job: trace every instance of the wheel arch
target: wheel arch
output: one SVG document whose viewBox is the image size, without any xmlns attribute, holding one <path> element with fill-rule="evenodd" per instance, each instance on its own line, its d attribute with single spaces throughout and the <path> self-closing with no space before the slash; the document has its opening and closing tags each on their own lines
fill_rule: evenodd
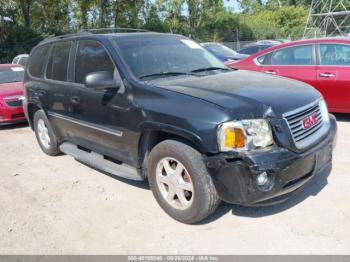
<svg viewBox="0 0 350 262">
<path fill-rule="evenodd" d="M 166 126 L 162 125 L 146 125 L 142 130 L 138 145 L 138 158 L 139 164 L 142 169 L 147 169 L 147 162 L 149 154 L 154 147 L 161 142 L 169 139 L 176 140 L 180 142 L 184 143 L 192 147 L 201 153 L 204 153 L 205 151 L 201 138 L 197 135 L 185 130 L 173 127 Z"/>
<path fill-rule="evenodd" d="M 27 119 L 31 128 L 32 128 L 33 131 L 34 129 L 34 116 L 37 111 L 43 109 L 35 103 L 28 103 L 27 108 L 28 115 L 28 119 Z"/>
</svg>

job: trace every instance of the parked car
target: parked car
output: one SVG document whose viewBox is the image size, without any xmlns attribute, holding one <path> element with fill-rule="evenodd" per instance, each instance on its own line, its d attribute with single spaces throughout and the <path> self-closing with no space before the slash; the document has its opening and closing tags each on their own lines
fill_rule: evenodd
<svg viewBox="0 0 350 262">
<path fill-rule="evenodd" d="M 17 123 L 26 121 L 22 105 L 22 101 L 24 97 L 23 92 L 23 82 L 24 70 L 21 66 L 17 65 L 7 64 L 1 64 L 0 67 L 0 125 Z"/>
<path fill-rule="evenodd" d="M 261 52 L 252 56 L 241 62 L 231 64 L 231 67 L 262 72 L 286 77 L 302 81 L 316 88 L 324 97 L 331 112 L 350 113 L 350 40 L 346 38 L 326 38 L 324 39 L 304 40 L 283 44 Z"/>
<path fill-rule="evenodd" d="M 209 42 L 211 43 L 201 43 L 202 48 L 203 47 L 211 53 L 221 61 L 225 63 L 235 61 L 241 60 L 246 58 L 250 55 L 240 54 L 228 47 L 219 43 Z"/>
<path fill-rule="evenodd" d="M 277 44 L 273 44 L 269 43 L 271 44 L 256 44 L 250 45 L 239 50 L 237 52 L 240 54 L 252 55 L 261 51 L 267 49 L 276 45 Z"/>
<path fill-rule="evenodd" d="M 275 204 L 285 200 L 323 170 L 331 165 L 331 155 L 336 129 L 336 120 L 329 113 L 320 93 L 303 83 L 259 73 L 230 69 L 194 41 L 179 35 L 145 32 L 106 34 L 94 34 L 82 32 L 74 35 L 62 36 L 45 40 L 32 50 L 25 74 L 25 94 L 24 109 L 42 150 L 49 155 L 56 155 L 63 151 L 82 162 L 108 173 L 134 180 L 148 179 L 152 191 L 159 204 L 171 217 L 185 223 L 196 223 L 211 214 L 221 201 L 249 206 Z M 143 201 L 135 197 L 134 201 Z"/>
<path fill-rule="evenodd" d="M 18 64 L 23 66 L 24 67 L 25 67 L 29 56 L 28 54 L 22 54 L 17 56 L 13 59 L 12 64 Z"/>
</svg>

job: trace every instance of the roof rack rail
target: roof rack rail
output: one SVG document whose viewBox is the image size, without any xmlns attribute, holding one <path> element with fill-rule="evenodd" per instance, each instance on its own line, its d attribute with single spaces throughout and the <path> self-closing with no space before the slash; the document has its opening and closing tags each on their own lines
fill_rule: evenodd
<svg viewBox="0 0 350 262">
<path fill-rule="evenodd" d="M 149 32 L 148 30 L 131 28 L 100 28 L 96 29 L 82 29 L 76 33 L 67 34 L 56 36 L 53 35 L 46 38 L 39 43 L 45 43 L 54 40 L 63 39 L 75 36 L 80 36 L 96 34 L 105 32 L 106 33 L 114 33 L 123 32 L 127 33 L 142 32 Z"/>
<path fill-rule="evenodd" d="M 115 27 L 117 28 L 106 28 L 88 29 L 84 29 L 80 30 L 83 32 L 87 32 L 95 34 L 106 32 L 104 33 L 114 33 L 123 32 L 127 33 L 140 32 L 149 32 L 148 30 L 132 28 L 121 28 Z"/>
<path fill-rule="evenodd" d="M 82 30 L 76 33 L 67 34 L 61 35 L 56 36 L 52 35 L 46 38 L 39 43 L 44 43 L 54 40 L 63 39 L 75 36 L 88 35 L 89 35 L 93 34 L 87 31 Z"/>
</svg>

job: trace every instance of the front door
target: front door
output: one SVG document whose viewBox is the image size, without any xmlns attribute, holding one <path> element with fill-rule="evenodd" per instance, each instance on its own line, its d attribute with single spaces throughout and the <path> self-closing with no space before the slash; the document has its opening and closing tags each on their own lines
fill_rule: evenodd
<svg viewBox="0 0 350 262">
<path fill-rule="evenodd" d="M 125 139 L 127 133 L 125 128 L 122 124 L 129 107 L 129 103 L 123 88 L 110 88 L 99 90 L 88 88 L 85 84 L 85 77 L 90 73 L 102 71 L 106 71 L 113 75 L 114 79 L 123 85 L 116 67 L 104 46 L 100 42 L 93 40 L 79 40 L 77 46 L 75 60 L 74 81 L 70 94 L 70 116 L 73 123 L 75 132 L 70 139 L 73 142 L 89 149 L 129 164 L 132 164 L 131 159 L 131 154 L 128 149 Z"/>
</svg>

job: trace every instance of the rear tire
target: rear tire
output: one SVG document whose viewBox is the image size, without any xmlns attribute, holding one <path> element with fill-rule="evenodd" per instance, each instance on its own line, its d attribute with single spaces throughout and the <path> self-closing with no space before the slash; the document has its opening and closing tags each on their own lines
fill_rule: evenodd
<svg viewBox="0 0 350 262">
<path fill-rule="evenodd" d="M 47 155 L 54 156 L 58 155 L 60 153 L 59 146 L 57 140 L 57 139 L 47 118 L 43 110 L 39 110 L 35 112 L 34 117 L 34 128 L 37 140 L 43 152 L 47 154 Z"/>
<path fill-rule="evenodd" d="M 173 140 L 167 140 L 156 145 L 150 154 L 148 161 L 148 177 L 151 189 L 157 201 L 162 208 L 169 216 L 181 222 L 190 224 L 199 222 L 213 213 L 219 205 L 220 201 L 211 177 L 207 170 L 200 153 L 189 145 Z"/>
</svg>

